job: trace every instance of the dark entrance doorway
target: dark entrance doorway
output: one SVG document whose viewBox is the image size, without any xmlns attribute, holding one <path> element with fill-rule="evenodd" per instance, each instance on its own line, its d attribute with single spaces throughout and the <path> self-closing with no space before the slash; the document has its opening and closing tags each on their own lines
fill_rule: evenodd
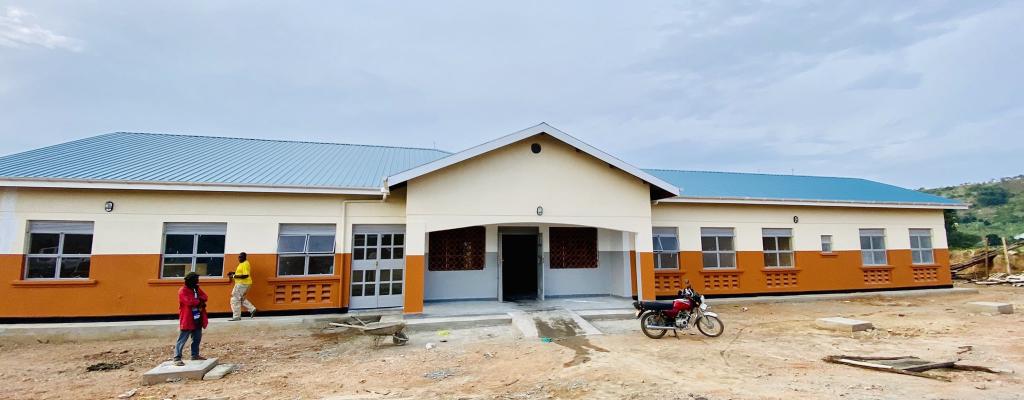
<svg viewBox="0 0 1024 400">
<path fill-rule="evenodd" d="M 501 236 L 502 278 L 502 296 L 504 301 L 537 300 L 538 288 L 538 234 L 505 234 Z"/>
</svg>

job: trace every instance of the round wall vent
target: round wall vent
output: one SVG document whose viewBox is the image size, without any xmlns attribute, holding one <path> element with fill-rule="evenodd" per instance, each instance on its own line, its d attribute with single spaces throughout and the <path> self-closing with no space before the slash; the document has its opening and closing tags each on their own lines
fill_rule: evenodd
<svg viewBox="0 0 1024 400">
<path fill-rule="evenodd" d="M 533 143 L 531 146 L 531 151 L 535 154 L 537 154 L 541 152 L 541 145 L 538 143 Z"/>
</svg>

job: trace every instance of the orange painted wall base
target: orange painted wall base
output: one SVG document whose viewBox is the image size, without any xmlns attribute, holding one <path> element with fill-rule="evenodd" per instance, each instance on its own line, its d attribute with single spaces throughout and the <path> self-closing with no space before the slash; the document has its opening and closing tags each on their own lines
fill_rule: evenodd
<svg viewBox="0 0 1024 400">
<path fill-rule="evenodd" d="M 171 315 L 177 313 L 177 292 L 182 284 L 181 280 L 159 279 L 161 255 L 92 255 L 89 280 L 22 280 L 24 255 L 0 255 L 0 297 L 10 300 L 0 303 L 0 318 L 83 317 L 100 317 L 146 315 Z M 271 311 L 325 309 L 337 309 L 347 306 L 350 254 L 336 254 L 334 276 L 276 277 L 277 256 L 273 254 L 249 254 L 254 282 L 248 297 L 259 310 Z M 200 285 L 209 296 L 208 311 L 214 313 L 230 313 L 230 295 L 233 284 L 228 278 L 217 278 L 202 278 Z M 225 275 L 237 266 L 237 255 L 229 254 L 225 256 Z"/>
<path fill-rule="evenodd" d="M 841 291 L 945 286 L 953 284 L 949 268 L 948 249 L 934 249 L 936 264 L 912 265 L 910 250 L 888 250 L 888 266 L 862 266 L 861 251 L 839 251 L 827 254 L 815 251 L 795 252 L 795 263 L 793 268 L 765 268 L 761 251 L 737 252 L 737 269 L 703 269 L 701 251 L 682 251 L 679 256 L 681 268 L 677 270 L 656 270 L 655 291 L 658 296 L 672 296 L 689 281 L 697 291 L 709 295 L 729 295 Z"/>
</svg>

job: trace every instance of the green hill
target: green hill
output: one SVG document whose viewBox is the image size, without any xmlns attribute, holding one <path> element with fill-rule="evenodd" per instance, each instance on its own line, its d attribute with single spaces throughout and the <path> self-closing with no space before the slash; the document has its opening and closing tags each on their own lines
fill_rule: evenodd
<svg viewBox="0 0 1024 400">
<path fill-rule="evenodd" d="M 947 214 L 947 225 L 955 222 L 955 231 L 949 233 L 950 247 L 961 248 L 981 245 L 981 238 L 986 238 L 992 244 L 996 244 L 999 237 L 1006 237 L 1009 241 L 1015 236 L 1024 234 L 1024 175 L 983 183 L 976 183 L 932 189 L 922 189 L 922 191 L 962 201 L 970 205 L 970 209 Z"/>
</svg>

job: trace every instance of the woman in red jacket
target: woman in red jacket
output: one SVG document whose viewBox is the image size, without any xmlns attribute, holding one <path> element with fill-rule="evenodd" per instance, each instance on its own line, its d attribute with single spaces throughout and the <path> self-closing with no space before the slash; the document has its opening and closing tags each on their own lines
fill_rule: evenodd
<svg viewBox="0 0 1024 400">
<path fill-rule="evenodd" d="M 181 359 L 184 345 L 191 335 L 191 360 L 206 360 L 200 355 L 199 350 L 202 337 L 202 329 L 207 328 L 208 322 L 206 308 L 207 295 L 199 287 L 199 276 L 193 272 L 189 272 L 184 278 L 184 285 L 178 290 L 179 306 L 179 327 L 180 331 L 174 351 L 174 364 L 180 366 L 184 365 Z"/>
</svg>

